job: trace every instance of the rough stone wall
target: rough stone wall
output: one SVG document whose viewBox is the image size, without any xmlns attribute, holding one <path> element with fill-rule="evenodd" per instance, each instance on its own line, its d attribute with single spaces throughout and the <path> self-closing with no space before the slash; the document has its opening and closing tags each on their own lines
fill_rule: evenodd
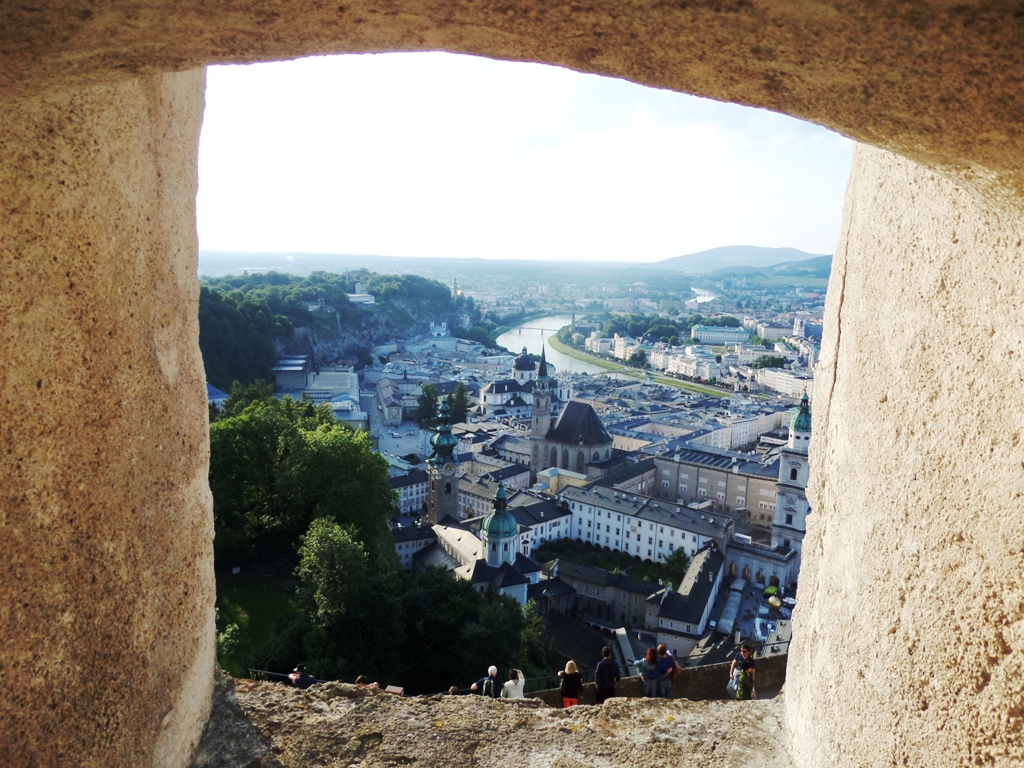
<svg viewBox="0 0 1024 768">
<path fill-rule="evenodd" d="M 1024 10 L 1004 0 L 953 3 L 946 0 L 792 0 L 783 3 L 742 0 L 633 0 L 629 2 L 519 0 L 515 2 L 467 0 L 235 0 L 227 6 L 202 0 L 149 1 L 39 0 L 30 4 L 8 2 L 0 10 L 0 89 L 11 91 L 193 68 L 212 62 L 250 62 L 325 53 L 402 50 L 450 50 L 501 58 L 545 62 L 780 111 L 833 127 L 846 135 L 934 164 L 977 165 L 1006 173 L 1019 191 L 1024 189 L 1019 159 L 1024 152 Z"/>
<path fill-rule="evenodd" d="M 194 747 L 208 711 L 213 672 L 212 508 L 208 487 L 208 427 L 202 364 L 198 349 L 195 210 L 197 145 L 203 106 L 203 70 L 59 92 L 0 104 L 0 380 L 0 632 L 4 678 L 0 707 L 0 763 L 9 766 L 103 766 L 182 765 Z"/>
<path fill-rule="evenodd" d="M 677 700 L 613 698 L 601 706 L 552 708 L 535 699 L 508 701 L 476 696 L 429 696 L 405 698 L 340 683 L 319 684 L 305 691 L 278 684 L 220 679 L 213 714 L 192 768 L 303 768 L 317 766 L 372 768 L 413 764 L 421 768 L 450 768 L 464 765 L 479 768 L 663 768 L 682 765 L 691 768 L 791 768 L 781 699 L 740 702 L 694 702 Z"/>
<path fill-rule="evenodd" d="M 0 511 L 4 548 L 0 566 L 0 655 L 6 675 L 0 750 L 10 765 L 182 765 L 198 735 L 212 678 L 213 648 L 210 502 L 206 485 L 206 427 L 196 323 L 194 196 L 202 74 L 161 75 L 217 61 L 253 61 L 339 51 L 442 49 L 549 62 L 788 112 L 929 164 L 937 173 L 873 150 L 858 150 L 835 273 L 815 409 L 811 516 L 789 679 L 789 716 L 802 766 L 1010 764 L 1021 759 L 1022 559 L 1020 525 L 1021 244 L 1024 177 L 1024 12 L 1012 3 L 697 0 L 618 3 L 476 2 L 472 0 L 364 0 L 342 3 L 248 0 L 233 3 L 44 0 L 0 6 L 0 453 Z"/>
<path fill-rule="evenodd" d="M 883 151 L 858 147 L 845 206 L 843 235 L 835 256 L 821 360 L 817 373 L 810 495 L 815 512 L 809 520 L 787 687 L 789 720 L 799 765 L 870 766 L 912 765 L 939 768 L 968 765 L 1018 766 L 1024 763 L 1024 541 L 1022 522 L 1024 412 L 1019 405 L 1024 363 L 1020 322 L 1024 305 L 1024 219 L 1017 204 L 980 181 L 943 177 Z"/>
</svg>

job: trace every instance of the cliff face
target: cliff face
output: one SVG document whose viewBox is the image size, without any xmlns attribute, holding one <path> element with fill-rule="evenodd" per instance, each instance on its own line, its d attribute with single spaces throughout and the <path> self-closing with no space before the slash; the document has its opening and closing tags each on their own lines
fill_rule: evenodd
<svg viewBox="0 0 1024 768">
<path fill-rule="evenodd" d="M 686 765 L 690 768 L 790 767 L 781 699 L 746 702 L 693 702 L 684 700 L 614 699 L 601 706 L 581 706 L 566 710 L 549 708 L 538 700 L 494 701 L 478 696 L 438 696 L 403 698 L 342 683 L 327 683 L 302 691 L 279 684 L 221 679 L 218 684 L 213 713 L 192 768 L 270 768 L 320 766 L 381 766 L 414 765 L 421 768 L 547 766 L 562 768 L 606 768 Z"/>
</svg>

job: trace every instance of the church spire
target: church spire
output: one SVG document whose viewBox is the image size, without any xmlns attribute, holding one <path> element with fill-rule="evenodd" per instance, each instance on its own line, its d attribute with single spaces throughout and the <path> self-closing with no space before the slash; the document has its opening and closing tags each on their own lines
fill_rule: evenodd
<svg viewBox="0 0 1024 768">
<path fill-rule="evenodd" d="M 542 345 L 542 349 L 538 372 L 538 380 L 547 380 L 548 376 L 545 349 L 545 345 Z"/>
<path fill-rule="evenodd" d="M 452 433 L 450 417 L 450 407 L 445 400 L 440 408 L 437 431 L 430 439 L 430 443 L 434 450 L 432 456 L 428 459 L 428 463 L 435 466 L 442 466 L 448 463 L 457 463 L 455 452 L 459 441 Z"/>
</svg>

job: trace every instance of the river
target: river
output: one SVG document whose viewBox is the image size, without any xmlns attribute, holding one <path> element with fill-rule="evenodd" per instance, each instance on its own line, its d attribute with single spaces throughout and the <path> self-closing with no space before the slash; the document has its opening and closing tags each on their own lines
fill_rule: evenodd
<svg viewBox="0 0 1024 768">
<path fill-rule="evenodd" d="M 539 355 L 543 344 L 561 328 L 569 324 L 572 319 L 568 316 L 560 316 L 545 317 L 525 322 L 498 337 L 497 343 L 518 354 L 525 346 L 528 352 Z M 609 372 L 597 366 L 568 356 L 546 345 L 546 359 L 553 364 L 558 372 L 586 373 L 591 374 Z"/>
</svg>

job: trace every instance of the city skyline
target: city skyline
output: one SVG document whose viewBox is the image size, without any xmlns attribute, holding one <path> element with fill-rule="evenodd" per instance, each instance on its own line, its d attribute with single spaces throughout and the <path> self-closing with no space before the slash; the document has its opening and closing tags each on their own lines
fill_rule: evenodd
<svg viewBox="0 0 1024 768">
<path fill-rule="evenodd" d="M 813 253 L 831 253 L 838 238 L 843 195 L 850 165 L 852 142 L 824 129 L 788 117 L 552 67 L 438 53 L 340 56 L 245 66 L 210 67 L 200 157 L 198 228 L 201 249 L 219 251 L 369 254 L 422 257 L 547 259 L 650 262 L 730 244 L 796 248 Z"/>
</svg>

